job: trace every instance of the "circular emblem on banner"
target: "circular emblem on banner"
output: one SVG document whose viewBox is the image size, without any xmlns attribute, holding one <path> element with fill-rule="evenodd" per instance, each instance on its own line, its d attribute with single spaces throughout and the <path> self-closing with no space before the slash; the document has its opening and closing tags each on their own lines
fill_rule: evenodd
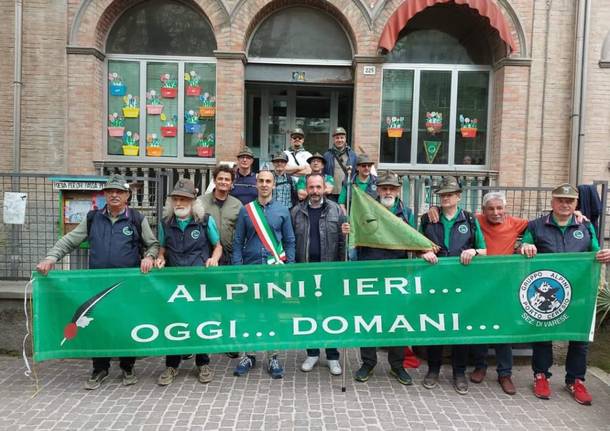
<svg viewBox="0 0 610 431">
<path fill-rule="evenodd" d="M 196 240 L 200 237 L 200 233 L 201 234 L 199 230 L 193 230 L 192 232 L 191 230 L 191 235 L 192 239 Z"/>
<path fill-rule="evenodd" d="M 540 321 L 549 321 L 557 318 L 565 312 L 570 303 L 571 299 L 572 288 L 568 280 L 558 272 L 546 270 L 534 272 L 528 275 L 521 284 L 519 292 L 520 303 L 527 314 L 533 318 Z"/>
<path fill-rule="evenodd" d="M 578 230 L 573 232 L 573 236 L 574 238 L 579 240 L 583 239 L 584 235 L 582 231 L 578 231 Z"/>
<path fill-rule="evenodd" d="M 461 225 L 459 225 L 458 230 L 459 233 L 464 234 L 468 233 L 468 226 L 463 224 Z"/>
<path fill-rule="evenodd" d="M 129 226 L 125 226 L 122 230 L 122 232 L 125 236 L 129 236 L 133 235 L 133 231 Z"/>
</svg>

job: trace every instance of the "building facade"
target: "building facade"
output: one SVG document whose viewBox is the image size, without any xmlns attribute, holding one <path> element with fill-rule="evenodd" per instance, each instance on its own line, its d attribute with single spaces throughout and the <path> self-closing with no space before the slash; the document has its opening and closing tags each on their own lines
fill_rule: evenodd
<svg viewBox="0 0 610 431">
<path fill-rule="evenodd" d="M 0 171 L 45 172 L 88 174 L 113 166 L 142 167 L 207 168 L 221 161 L 232 161 L 242 145 L 249 144 L 261 162 L 288 145 L 288 130 L 301 126 L 306 132 L 305 146 L 311 151 L 322 151 L 330 146 L 333 127 L 345 126 L 352 147 L 371 156 L 382 167 L 405 173 L 437 174 L 452 172 L 491 177 L 495 183 L 517 186 L 547 186 L 566 181 L 582 182 L 609 178 L 610 98 L 610 3 L 585 0 L 300 0 L 67 0 L 63 2 L 24 2 L 7 0 L 0 3 L 6 26 L 0 27 L 0 72 L 4 77 L 0 100 Z"/>
</svg>

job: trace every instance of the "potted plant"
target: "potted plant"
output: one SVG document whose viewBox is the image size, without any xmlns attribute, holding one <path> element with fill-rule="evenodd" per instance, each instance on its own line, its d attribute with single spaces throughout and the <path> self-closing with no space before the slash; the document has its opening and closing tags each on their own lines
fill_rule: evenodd
<svg viewBox="0 0 610 431">
<path fill-rule="evenodd" d="M 198 157 L 213 157 L 214 153 L 215 139 L 213 134 L 211 134 L 206 138 L 201 132 L 197 136 L 198 139 L 196 149 Z"/>
<path fill-rule="evenodd" d="M 184 128 L 186 134 L 191 134 L 198 133 L 201 129 L 199 122 L 199 117 L 197 113 L 193 110 L 189 110 L 189 111 L 185 113 L 185 121 Z"/>
<path fill-rule="evenodd" d="M 165 123 L 161 127 L 161 137 L 175 137 L 177 134 L 177 129 L 176 125 L 177 121 L 177 115 L 173 115 L 169 120 L 163 112 L 160 116 L 160 120 Z"/>
<path fill-rule="evenodd" d="M 125 126 L 125 122 L 124 118 L 119 116 L 118 113 L 115 112 L 109 115 L 109 121 L 108 132 L 110 137 L 122 137 L 124 133 Z"/>
<path fill-rule="evenodd" d="M 147 113 L 151 115 L 160 115 L 163 109 L 163 105 L 161 104 L 160 99 L 155 90 L 151 90 L 146 93 L 147 104 L 146 105 Z"/>
<path fill-rule="evenodd" d="M 172 79 L 170 73 L 160 74 L 160 80 L 162 84 L 161 89 L 161 96 L 164 98 L 175 98 L 177 94 L 177 79 Z"/>
<path fill-rule="evenodd" d="M 207 91 L 199 97 L 200 101 L 199 114 L 200 117 L 215 117 L 215 97 L 210 95 Z"/>
<path fill-rule="evenodd" d="M 186 96 L 199 96 L 201 92 L 200 82 L 201 78 L 195 71 L 191 71 L 184 74 L 184 78 L 187 83 L 186 90 Z"/>
<path fill-rule="evenodd" d="M 124 118 L 139 118 L 139 109 L 138 104 L 137 97 L 130 94 L 123 97 L 125 105 L 122 109 Z"/>
<path fill-rule="evenodd" d="M 426 129 L 429 133 L 434 135 L 439 132 L 442 128 L 443 124 L 442 113 L 438 112 L 426 112 L 426 120 L 425 125 Z"/>
<path fill-rule="evenodd" d="M 109 83 L 109 91 L 110 95 L 115 96 L 124 96 L 126 92 L 126 87 L 121 78 L 117 72 L 109 72 L 108 78 L 110 82 Z"/>
<path fill-rule="evenodd" d="M 146 152 L 147 156 L 152 157 L 158 157 L 162 156 L 163 152 L 163 147 L 161 147 L 159 141 L 158 137 L 156 133 L 147 134 L 146 141 L 147 145 L 146 146 Z"/>
<path fill-rule="evenodd" d="M 123 137 L 123 144 L 122 148 L 123 150 L 123 154 L 127 156 L 137 156 L 139 153 L 139 134 L 136 132 L 127 131 Z"/>
<path fill-rule="evenodd" d="M 460 114 L 459 118 L 460 124 L 460 130 L 462 137 L 467 138 L 475 138 L 477 134 L 478 126 L 478 119 L 471 119 Z"/>
<path fill-rule="evenodd" d="M 390 117 L 386 117 L 387 131 L 388 137 L 393 138 L 401 138 L 403 134 L 403 129 L 404 117 L 398 117 L 394 116 Z"/>
</svg>

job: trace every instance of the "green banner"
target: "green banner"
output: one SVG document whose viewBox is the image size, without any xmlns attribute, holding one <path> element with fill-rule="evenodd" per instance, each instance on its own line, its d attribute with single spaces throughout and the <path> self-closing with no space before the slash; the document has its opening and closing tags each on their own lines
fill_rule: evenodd
<svg viewBox="0 0 610 431">
<path fill-rule="evenodd" d="M 338 347 L 524 342 L 547 340 L 588 340 L 592 336 L 594 309 L 600 270 L 593 253 L 540 255 L 530 260 L 518 255 L 478 257 L 468 266 L 461 265 L 456 257 L 443 259 L 435 266 L 420 259 L 312 264 L 234 266 L 213 268 L 168 268 L 143 275 L 136 269 L 53 271 L 46 277 L 35 275 L 33 292 L 34 312 L 34 358 L 39 361 L 57 358 L 105 356 L 139 356 L 190 353 Z"/>
</svg>

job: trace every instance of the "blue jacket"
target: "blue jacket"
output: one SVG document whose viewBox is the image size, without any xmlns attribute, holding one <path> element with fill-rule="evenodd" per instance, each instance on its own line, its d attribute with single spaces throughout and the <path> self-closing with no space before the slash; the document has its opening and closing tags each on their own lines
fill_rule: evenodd
<svg viewBox="0 0 610 431">
<path fill-rule="evenodd" d="M 234 236 L 233 245 L 233 253 L 231 259 L 232 265 L 249 264 L 266 264 L 267 260 L 270 255 L 264 247 L 255 231 L 254 226 L 245 208 L 242 207 L 238 216 Z M 295 239 L 289 210 L 284 206 L 273 200 L 263 207 L 263 211 L 269 225 L 275 235 L 277 241 L 281 243 L 284 249 L 288 263 L 295 263 Z"/>
<path fill-rule="evenodd" d="M 469 249 L 475 247 L 475 233 L 476 223 L 472 214 L 461 209 L 450 232 L 449 249 L 445 246 L 445 241 L 444 227 L 441 222 L 435 223 L 430 223 L 427 213 L 421 217 L 421 223 L 423 234 L 429 239 L 441 247 L 440 251 L 436 255 L 440 257 L 455 256 L 459 256 L 463 250 Z"/>
<path fill-rule="evenodd" d="M 202 221 L 198 223 L 192 219 L 184 231 L 180 229 L 173 215 L 169 221 L 163 221 L 163 229 L 166 237 L 165 242 L 167 265 L 168 267 L 183 266 L 204 266 L 207 260 L 210 256 L 210 245 L 207 236 L 207 217 Z"/>
<path fill-rule="evenodd" d="M 324 170 L 324 175 L 329 175 L 334 177 L 334 173 L 335 165 L 336 160 L 333 154 L 333 148 L 326 150 L 323 156 L 325 161 Z M 346 167 L 351 166 L 352 168 L 352 176 L 356 171 L 357 157 L 354 151 L 349 147 L 347 147 L 348 163 Z"/>
<path fill-rule="evenodd" d="M 531 233 L 539 253 L 583 252 L 592 250 L 592 234 L 589 228 L 589 223 L 583 224 L 577 223 L 573 217 L 563 233 L 558 225 L 552 222 L 552 212 L 529 222 L 527 230 Z"/>
<path fill-rule="evenodd" d="M 233 188 L 230 192 L 230 195 L 240 200 L 243 206 L 257 198 L 258 194 L 256 187 L 256 175 L 253 171 L 248 175 L 245 176 L 240 174 L 238 170 L 235 173 L 235 179 L 233 184 Z"/>
<path fill-rule="evenodd" d="M 88 240 L 90 245 L 89 264 L 89 269 L 120 268 L 139 267 L 141 259 L 140 251 L 141 239 L 141 229 L 136 225 L 142 222 L 143 216 L 132 208 L 127 208 L 124 213 L 119 216 L 118 220 L 113 224 L 108 216 L 105 208 L 101 210 L 94 210 L 88 214 Z"/>
</svg>

